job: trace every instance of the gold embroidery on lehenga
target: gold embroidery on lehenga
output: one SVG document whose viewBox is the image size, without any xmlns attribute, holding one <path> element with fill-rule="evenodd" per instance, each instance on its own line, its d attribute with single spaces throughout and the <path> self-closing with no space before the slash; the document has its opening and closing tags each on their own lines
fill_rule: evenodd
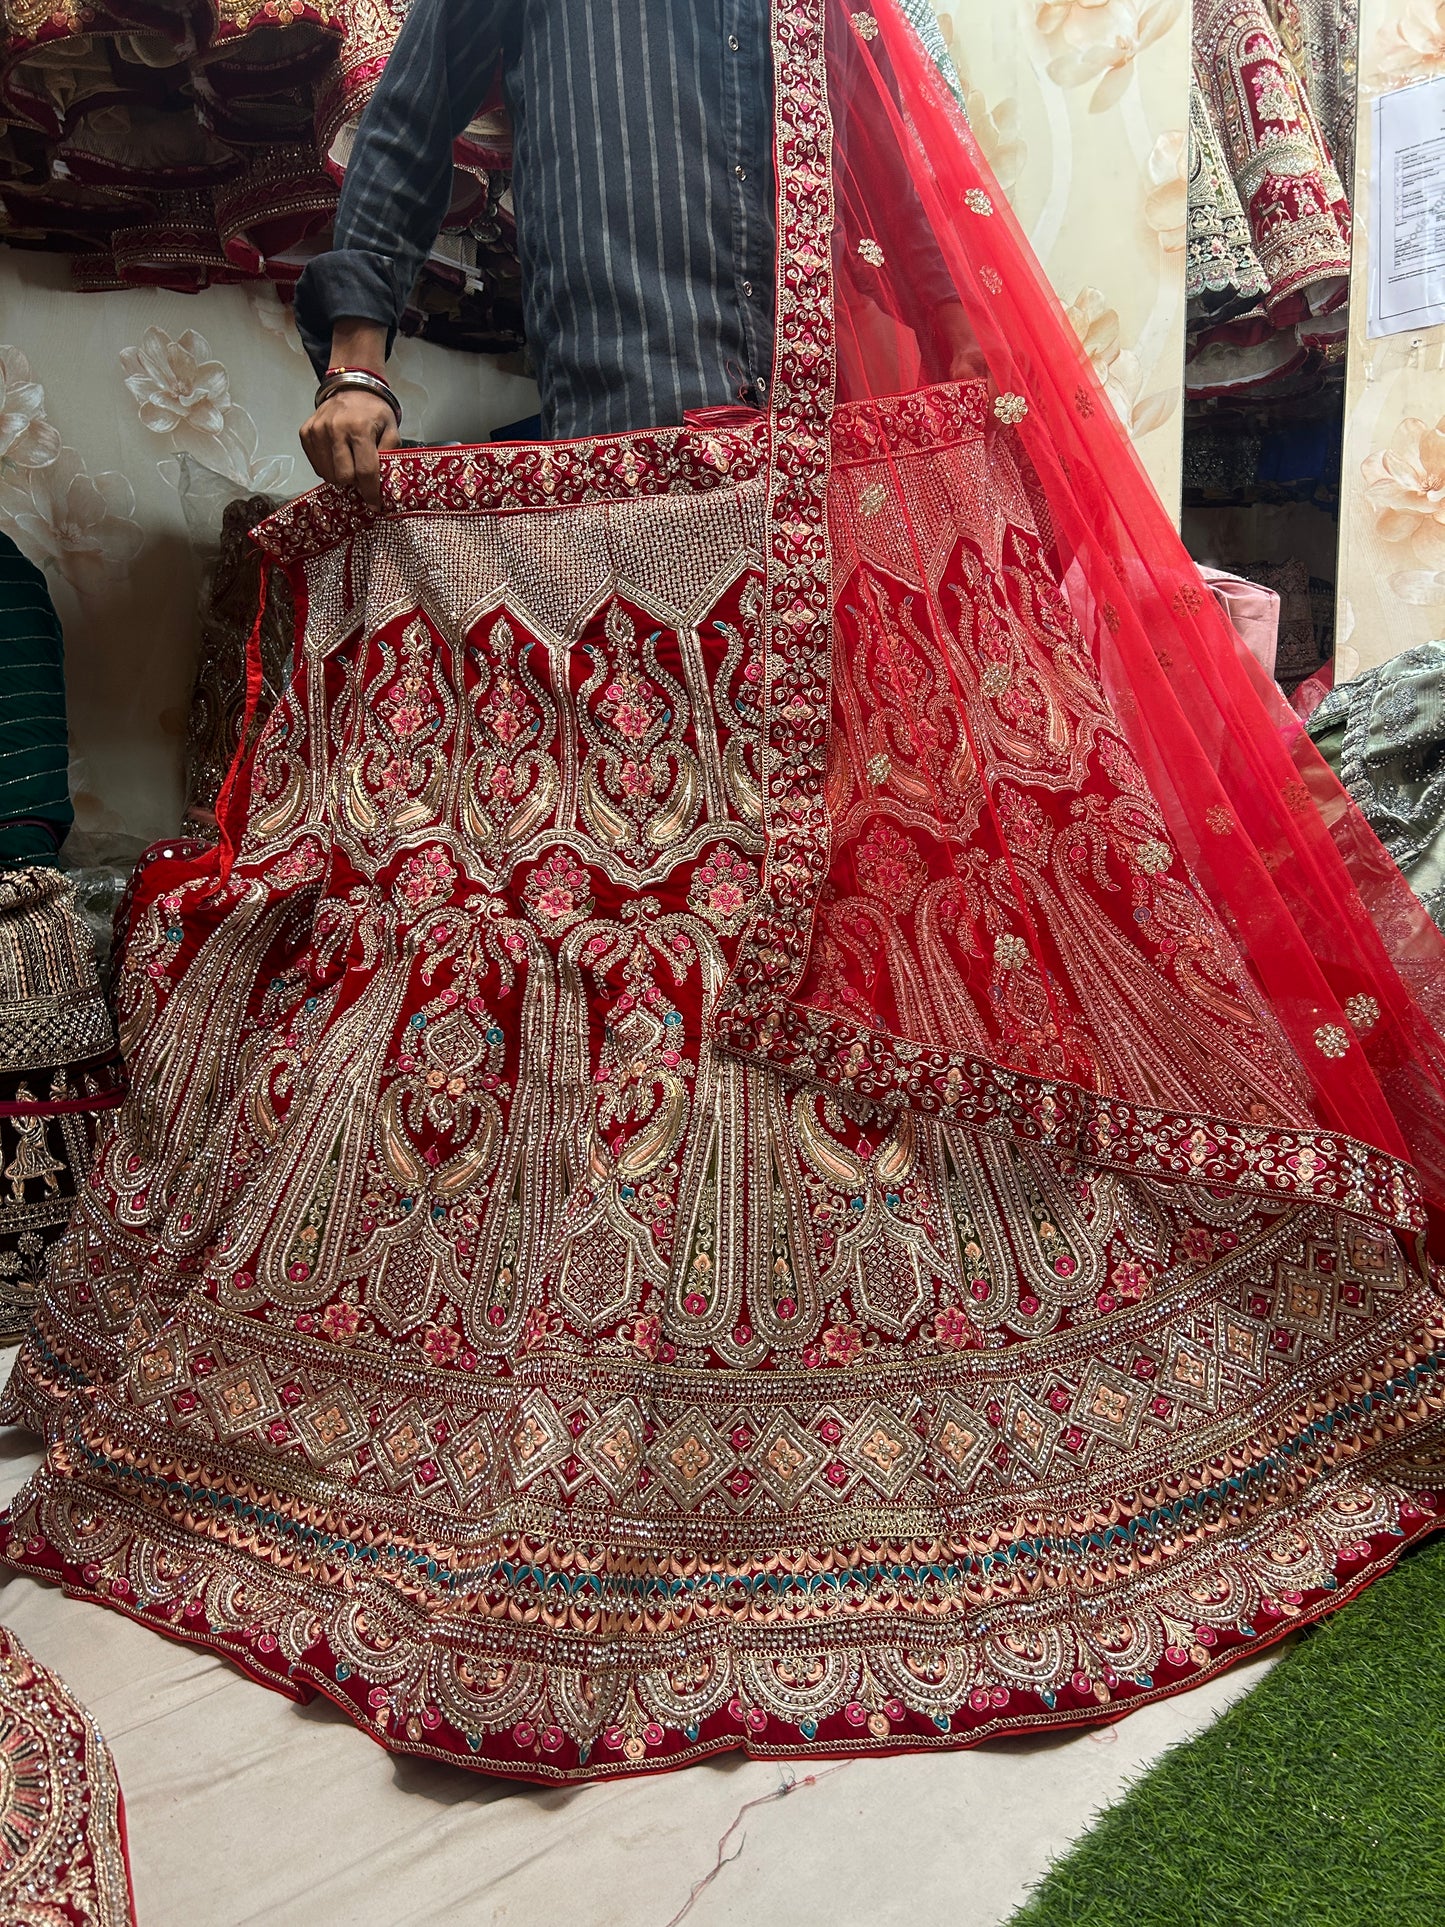
<svg viewBox="0 0 1445 1927">
<path fill-rule="evenodd" d="M 1046 1723 L 1209 1671 L 1277 1603 L 1365 1576 L 1425 1525 L 1424 1498 L 1393 1476 L 1403 1431 L 1442 1411 L 1440 1300 L 1410 1238 L 1422 1221 L 1406 1167 L 1314 1123 L 1309 1082 L 1167 825 L 1063 593 L 1019 436 L 1001 432 L 982 383 L 831 412 L 831 204 L 820 19 L 785 7 L 774 16 L 779 91 L 798 107 L 780 174 L 782 213 L 815 271 L 780 297 L 779 367 L 811 370 L 760 428 L 618 437 L 527 453 L 420 451 L 388 462 L 383 517 L 326 490 L 282 514 L 265 538 L 307 589 L 303 660 L 257 751 L 254 809 L 235 864 L 149 902 L 127 951 L 123 997 L 145 1083 L 118 1123 L 63 1249 L 17 1392 L 52 1442 L 12 1521 L 8 1555 L 225 1651 L 291 1688 L 321 1681 L 389 1744 L 562 1778 L 693 1757 L 712 1746 L 944 1745 L 992 1723 Z M 867 506 L 906 472 L 912 526 Z"/>
</svg>

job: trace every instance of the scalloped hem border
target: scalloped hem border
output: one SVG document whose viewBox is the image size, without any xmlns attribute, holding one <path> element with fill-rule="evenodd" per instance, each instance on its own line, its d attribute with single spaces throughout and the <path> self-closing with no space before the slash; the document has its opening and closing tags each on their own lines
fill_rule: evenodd
<svg viewBox="0 0 1445 1927">
<path fill-rule="evenodd" d="M 191 1619 L 184 1607 L 144 1606 L 125 1582 L 95 1583 L 44 1540 L 13 1546 L 11 1512 L 0 1515 L 0 1559 L 15 1570 L 60 1587 L 66 1596 L 113 1609 L 183 1645 L 211 1651 L 259 1684 L 301 1705 L 319 1695 L 335 1704 L 369 1739 L 391 1753 L 447 1763 L 467 1771 L 552 1786 L 636 1777 L 679 1769 L 733 1751 L 752 1758 L 816 1761 L 962 1750 L 994 1740 L 1114 1723 L 1139 1707 L 1186 1692 L 1345 1605 L 1392 1568 L 1403 1553 L 1445 1526 L 1445 1495 L 1415 1492 L 1401 1506 L 1404 1531 L 1372 1534 L 1367 1553 L 1341 1555 L 1333 1564 L 1334 1586 L 1314 1589 L 1296 1606 L 1274 1608 L 1269 1625 L 1220 1631 L 1203 1664 L 1165 1662 L 1157 1676 L 1098 1681 L 1087 1695 L 1071 1685 L 1055 1696 L 1017 1689 L 977 1687 L 952 1717 L 929 1717 L 893 1702 L 873 1711 L 851 1705 L 808 1730 L 735 1700 L 696 1727 L 671 1731 L 655 1724 L 632 1736 L 611 1728 L 581 1747 L 558 1729 L 536 1730 L 524 1720 L 503 1733 L 463 1733 L 439 1714 L 432 1726 L 414 1715 L 398 1724 L 386 1688 L 338 1660 L 325 1640 L 319 1640 L 294 1662 L 283 1661 L 275 1630 L 260 1624 L 240 1634 Z M 163 1542 L 131 1527 L 136 1539 L 160 1552 Z M 44 1467 L 23 1491 L 34 1493 L 47 1478 Z"/>
</svg>

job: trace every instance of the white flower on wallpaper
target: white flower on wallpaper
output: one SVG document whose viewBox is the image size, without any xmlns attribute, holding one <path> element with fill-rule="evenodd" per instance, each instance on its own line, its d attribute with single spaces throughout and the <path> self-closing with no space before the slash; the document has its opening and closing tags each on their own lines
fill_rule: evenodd
<svg viewBox="0 0 1445 1927">
<path fill-rule="evenodd" d="M 1027 159 L 1027 145 L 1020 136 L 1021 121 L 1017 101 L 1006 97 L 991 108 L 982 93 L 969 86 L 966 79 L 963 83 L 966 116 L 981 150 L 1001 188 L 1007 193 L 1017 186 Z"/>
<path fill-rule="evenodd" d="M 1150 189 L 1143 204 L 1146 222 L 1158 234 L 1161 250 L 1170 254 L 1182 252 L 1186 243 L 1189 155 L 1187 134 L 1181 130 L 1160 134 L 1149 157 L 1147 172 Z"/>
<path fill-rule="evenodd" d="M 45 566 L 54 566 L 82 596 L 92 596 L 124 578 L 143 545 L 144 534 L 134 518 L 135 496 L 129 480 L 117 471 L 89 475 L 77 451 L 62 445 L 53 461 L 0 480 L 0 516 L 30 557 Z"/>
<path fill-rule="evenodd" d="M 957 47 L 953 18 L 948 12 L 939 12 L 938 25 L 943 42 L 957 74 L 962 93 L 966 118 L 983 154 L 1000 186 L 1007 194 L 1017 185 L 1026 163 L 1028 150 L 1022 135 L 1022 122 L 1018 101 L 1006 96 L 990 108 L 984 93 L 970 79 L 966 54 Z"/>
<path fill-rule="evenodd" d="M 1141 396 L 1144 377 L 1139 355 L 1122 345 L 1120 319 L 1099 290 L 1086 286 L 1067 310 L 1068 316 L 1102 385 L 1133 439 L 1137 440 L 1161 426 L 1174 412 L 1179 400 L 1177 389 L 1170 388 Z"/>
<path fill-rule="evenodd" d="M 192 329 L 175 338 L 153 324 L 138 343 L 119 351 L 126 387 L 137 403 L 140 422 L 154 433 L 168 437 L 176 455 L 188 455 L 243 491 L 269 491 L 285 485 L 295 464 L 291 456 L 258 459 L 256 426 L 250 415 L 232 401 L 228 371 L 212 354 L 206 338 Z M 175 485 L 171 464 L 160 464 L 162 474 Z"/>
<path fill-rule="evenodd" d="M 1445 72 L 1445 0 L 1408 0 L 1395 18 L 1382 25 L 1377 36 L 1375 50 L 1376 62 L 1381 79 L 1402 82 L 1437 76 Z"/>
<path fill-rule="evenodd" d="M 1369 455 L 1362 464 L 1366 500 L 1374 514 L 1377 533 L 1383 542 L 1397 550 L 1402 561 L 1408 559 L 1420 566 L 1390 575 L 1390 588 L 1406 602 L 1435 603 L 1445 600 L 1445 418 L 1432 427 L 1412 416 L 1400 422 L 1385 449 Z"/>
<path fill-rule="evenodd" d="M 268 281 L 254 281 L 246 284 L 247 301 L 252 313 L 260 327 L 298 357 L 304 358 L 305 350 L 291 310 Z"/>
<path fill-rule="evenodd" d="M 1092 85 L 1094 90 L 1089 102 L 1091 112 L 1103 112 L 1116 105 L 1130 85 L 1135 61 L 1144 50 L 1167 34 L 1181 17 L 1185 0 L 1036 0 L 1036 24 L 1050 46 L 1052 56 L 1047 69 L 1050 80 L 1065 88 Z"/>
<path fill-rule="evenodd" d="M 61 437 L 45 417 L 44 387 L 34 378 L 28 359 L 16 345 L 0 344 L 0 459 L 24 468 L 39 467 L 53 463 L 61 451 Z"/>
</svg>

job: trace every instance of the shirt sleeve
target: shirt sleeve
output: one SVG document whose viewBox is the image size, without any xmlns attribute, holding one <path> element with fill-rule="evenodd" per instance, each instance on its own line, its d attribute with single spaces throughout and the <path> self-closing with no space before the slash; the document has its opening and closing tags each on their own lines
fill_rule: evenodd
<svg viewBox="0 0 1445 1927">
<path fill-rule="evenodd" d="M 386 325 L 389 355 L 400 317 L 448 209 L 452 188 L 452 147 L 484 99 L 503 50 L 509 0 L 414 0 L 379 82 L 365 110 L 343 182 L 330 251 L 309 262 L 296 288 L 295 313 L 302 340 L 319 375 L 326 370 L 333 324 L 342 317 L 357 317 Z"/>
</svg>

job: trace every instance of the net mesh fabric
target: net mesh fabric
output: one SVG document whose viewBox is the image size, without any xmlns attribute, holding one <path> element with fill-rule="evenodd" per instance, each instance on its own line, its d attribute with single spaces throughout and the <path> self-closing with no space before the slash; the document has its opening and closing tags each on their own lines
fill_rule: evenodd
<svg viewBox="0 0 1445 1927">
<path fill-rule="evenodd" d="M 887 0 L 863 14 L 833 4 L 826 21 L 834 232 L 831 264 L 780 256 L 780 273 L 807 277 L 825 327 L 831 279 L 835 385 L 828 511 L 834 615 L 826 798 L 830 848 L 804 967 L 760 1009 L 723 1014 L 724 1041 L 868 1094 L 888 1087 L 877 1066 L 927 1046 L 939 1060 L 927 1104 L 1027 1074 L 1079 1092 L 1264 1130 L 1312 1121 L 1416 1164 L 1427 1199 L 1445 1204 L 1445 943 L 1287 707 L 1238 643 L 1202 584 L 941 76 Z"/>
</svg>

